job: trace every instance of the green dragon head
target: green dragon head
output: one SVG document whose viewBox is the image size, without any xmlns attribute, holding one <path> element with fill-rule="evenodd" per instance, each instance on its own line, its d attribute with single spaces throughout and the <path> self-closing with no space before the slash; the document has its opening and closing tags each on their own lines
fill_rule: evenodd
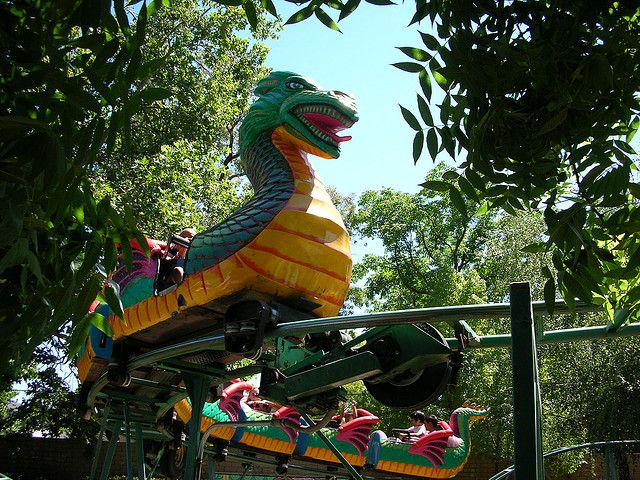
<svg viewBox="0 0 640 480">
<path fill-rule="evenodd" d="M 274 72 L 259 82 L 254 92 L 258 98 L 250 108 L 240 128 L 240 150 L 241 156 L 257 136 L 264 132 L 269 132 L 281 126 L 295 139 L 298 146 L 307 152 L 326 158 L 337 158 L 340 153 L 340 143 L 349 140 L 350 136 L 338 136 L 338 132 L 352 126 L 357 120 L 355 101 L 347 94 L 337 91 L 322 90 L 315 82 L 292 72 Z"/>
</svg>

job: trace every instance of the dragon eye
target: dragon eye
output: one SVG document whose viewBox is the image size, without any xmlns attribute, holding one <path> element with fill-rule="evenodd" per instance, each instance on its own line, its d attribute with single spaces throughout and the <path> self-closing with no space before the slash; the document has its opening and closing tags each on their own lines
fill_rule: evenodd
<svg viewBox="0 0 640 480">
<path fill-rule="evenodd" d="M 292 81 L 286 83 L 287 88 L 294 90 L 300 90 L 305 88 L 306 87 L 302 84 L 298 82 Z"/>
</svg>

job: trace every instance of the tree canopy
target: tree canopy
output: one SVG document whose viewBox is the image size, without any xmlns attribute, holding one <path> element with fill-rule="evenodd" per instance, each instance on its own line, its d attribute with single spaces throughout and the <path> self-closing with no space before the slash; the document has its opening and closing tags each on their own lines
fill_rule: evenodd
<svg viewBox="0 0 640 480">
<path fill-rule="evenodd" d="M 66 321 L 76 325 L 75 339 L 83 338 L 92 321 L 105 330 L 98 317 L 85 316 L 91 302 L 106 283 L 105 296 L 115 312 L 119 312 L 118 288 L 105 274 L 115 266 L 115 245 L 121 243 L 125 259 L 130 258 L 129 238 L 142 237 L 141 228 L 155 235 L 166 235 L 169 229 L 213 223 L 233 207 L 241 190 L 228 163 L 234 156 L 234 127 L 248 102 L 250 87 L 259 75 L 266 52 L 260 41 L 274 32 L 274 22 L 265 22 L 263 9 L 255 9 L 250 16 L 254 41 L 237 34 L 249 27 L 243 12 L 237 8 L 179 0 L 170 8 L 161 0 L 126 6 L 121 0 L 100 3 L 79 0 L 70 2 L 39 1 L 5 2 L 0 5 L 0 81 L 3 86 L 0 105 L 0 194 L 5 206 L 0 216 L 3 235 L 0 241 L 0 322 L 2 329 L 0 367 L 5 383 L 42 341 L 53 336 Z"/>
<path fill-rule="evenodd" d="M 640 125 L 640 64 L 637 40 L 640 30 L 640 8 L 633 2 L 583 0 L 550 2 L 538 0 L 499 2 L 488 1 L 418 0 L 411 23 L 430 22 L 433 33 L 421 32 L 420 46 L 399 48 L 411 60 L 395 63 L 396 67 L 417 75 L 421 90 L 417 100 L 418 115 L 401 106 L 402 115 L 415 134 L 413 149 L 415 162 L 426 152 L 433 159 L 443 153 L 459 160 L 457 168 L 447 174 L 457 184 L 430 183 L 429 188 L 448 192 L 463 216 L 472 214 L 461 200 L 463 196 L 481 203 L 480 210 L 501 208 L 508 212 L 543 209 L 547 237 L 528 249 L 551 252 L 557 275 L 548 274 L 547 302 L 551 308 L 556 283 L 566 302 L 574 305 L 574 298 L 604 305 L 615 327 L 635 317 L 640 313 L 640 287 L 637 273 L 640 257 L 637 159 L 629 143 Z M 340 21 L 358 9 L 361 0 L 342 2 L 308 0 L 287 22 L 296 23 L 313 15 L 330 28 L 339 29 L 327 12 L 336 9 Z M 445 97 L 440 105 L 432 104 L 433 88 L 442 88 Z M 391 1 L 368 1 L 376 5 L 391 5 Z"/>
<path fill-rule="evenodd" d="M 355 287 L 360 304 L 374 310 L 389 310 L 469 303 L 500 302 L 506 300 L 511 282 L 525 279 L 531 283 L 533 299 L 540 300 L 545 296 L 546 275 L 553 272 L 552 256 L 547 252 L 523 252 L 523 246 L 538 242 L 544 237 L 545 223 L 541 212 L 520 212 L 516 215 L 494 212 L 476 218 L 463 216 L 451 202 L 448 193 L 436 194 L 426 189 L 415 195 L 384 189 L 363 193 L 354 216 L 354 232 L 359 243 L 363 241 L 358 235 L 382 241 L 383 251 L 377 255 L 369 254 L 353 269 L 363 285 Z M 540 346 L 539 362 L 543 416 L 544 450 L 605 439 L 637 438 L 639 417 L 633 410 L 631 397 L 638 392 L 640 377 L 635 356 L 640 340 L 634 338 Z M 474 455 L 499 461 L 513 457 L 513 412 L 511 362 L 509 349 L 464 350 L 464 361 L 455 386 L 428 409 L 440 418 L 447 419 L 451 411 L 467 400 L 491 406 L 491 416 L 475 428 L 472 437 Z M 405 426 L 408 412 L 391 409 L 376 403 L 361 386 L 353 385 L 349 391 L 360 406 L 373 412 L 381 418 L 381 428 L 386 431 Z M 584 325 L 600 325 L 607 319 L 601 314 L 584 316 L 553 316 L 542 319 L 544 330 L 564 329 Z M 481 335 L 506 334 L 509 330 L 508 319 L 473 320 L 471 327 Z M 562 474 L 574 471 L 584 458 L 580 452 L 573 455 L 565 455 L 548 467 Z M 447 324 L 433 324 L 449 337 L 453 334 Z M 427 182 L 441 175 L 441 168 L 437 168 L 427 176 Z M 614 412 L 623 412 L 624 421 L 617 420 Z M 474 205 L 467 200 L 467 208 Z"/>
</svg>

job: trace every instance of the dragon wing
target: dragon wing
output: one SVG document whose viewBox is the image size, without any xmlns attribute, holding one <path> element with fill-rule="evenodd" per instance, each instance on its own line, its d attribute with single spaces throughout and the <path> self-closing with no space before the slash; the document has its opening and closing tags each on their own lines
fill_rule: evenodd
<svg viewBox="0 0 640 480">
<path fill-rule="evenodd" d="M 301 414 L 294 408 L 290 407 L 282 407 L 273 414 L 273 418 L 276 418 L 282 420 L 286 419 L 296 423 L 299 427 L 300 425 Z M 280 426 L 280 428 L 286 433 L 290 440 L 290 443 L 293 443 L 298 436 L 298 431 L 290 427 Z"/>
<path fill-rule="evenodd" d="M 436 468 L 444 463 L 443 456 L 447 447 L 448 440 L 453 434 L 452 430 L 443 430 L 433 431 L 418 440 L 409 448 L 409 453 L 425 456 Z"/>
<path fill-rule="evenodd" d="M 240 402 L 244 395 L 244 391 L 250 391 L 255 388 L 255 387 L 248 382 L 238 382 L 231 385 L 223 390 L 218 406 L 220 409 L 226 413 L 231 421 L 238 421 L 241 408 Z"/>
<path fill-rule="evenodd" d="M 361 456 L 366 451 L 371 431 L 373 425 L 379 421 L 379 417 L 372 415 L 367 415 L 356 418 L 342 425 L 338 428 L 339 432 L 335 438 L 348 443 L 354 446 Z"/>
</svg>

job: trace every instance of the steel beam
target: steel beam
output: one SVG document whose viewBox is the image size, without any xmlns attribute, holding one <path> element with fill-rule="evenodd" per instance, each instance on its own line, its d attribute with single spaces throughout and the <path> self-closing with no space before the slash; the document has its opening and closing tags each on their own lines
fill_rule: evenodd
<svg viewBox="0 0 640 480">
<path fill-rule="evenodd" d="M 200 438 L 200 429 L 202 413 L 211 382 L 211 378 L 204 375 L 195 375 L 187 374 L 183 376 L 185 384 L 189 397 L 191 403 L 192 411 L 191 417 L 188 423 L 188 429 L 189 433 L 186 454 L 184 480 L 197 480 L 199 474 L 197 466 Z"/>
<path fill-rule="evenodd" d="M 114 425 L 106 454 L 104 459 L 100 477 L 101 480 L 108 480 L 109 475 L 114 456 L 118 441 L 123 421 L 119 420 L 114 423 Z"/>
<path fill-rule="evenodd" d="M 512 345 L 514 420 L 515 471 L 518 480 L 544 480 L 544 470 L 541 425 L 541 408 L 536 347 L 530 286 L 527 282 L 510 284 L 510 290 Z"/>
</svg>

